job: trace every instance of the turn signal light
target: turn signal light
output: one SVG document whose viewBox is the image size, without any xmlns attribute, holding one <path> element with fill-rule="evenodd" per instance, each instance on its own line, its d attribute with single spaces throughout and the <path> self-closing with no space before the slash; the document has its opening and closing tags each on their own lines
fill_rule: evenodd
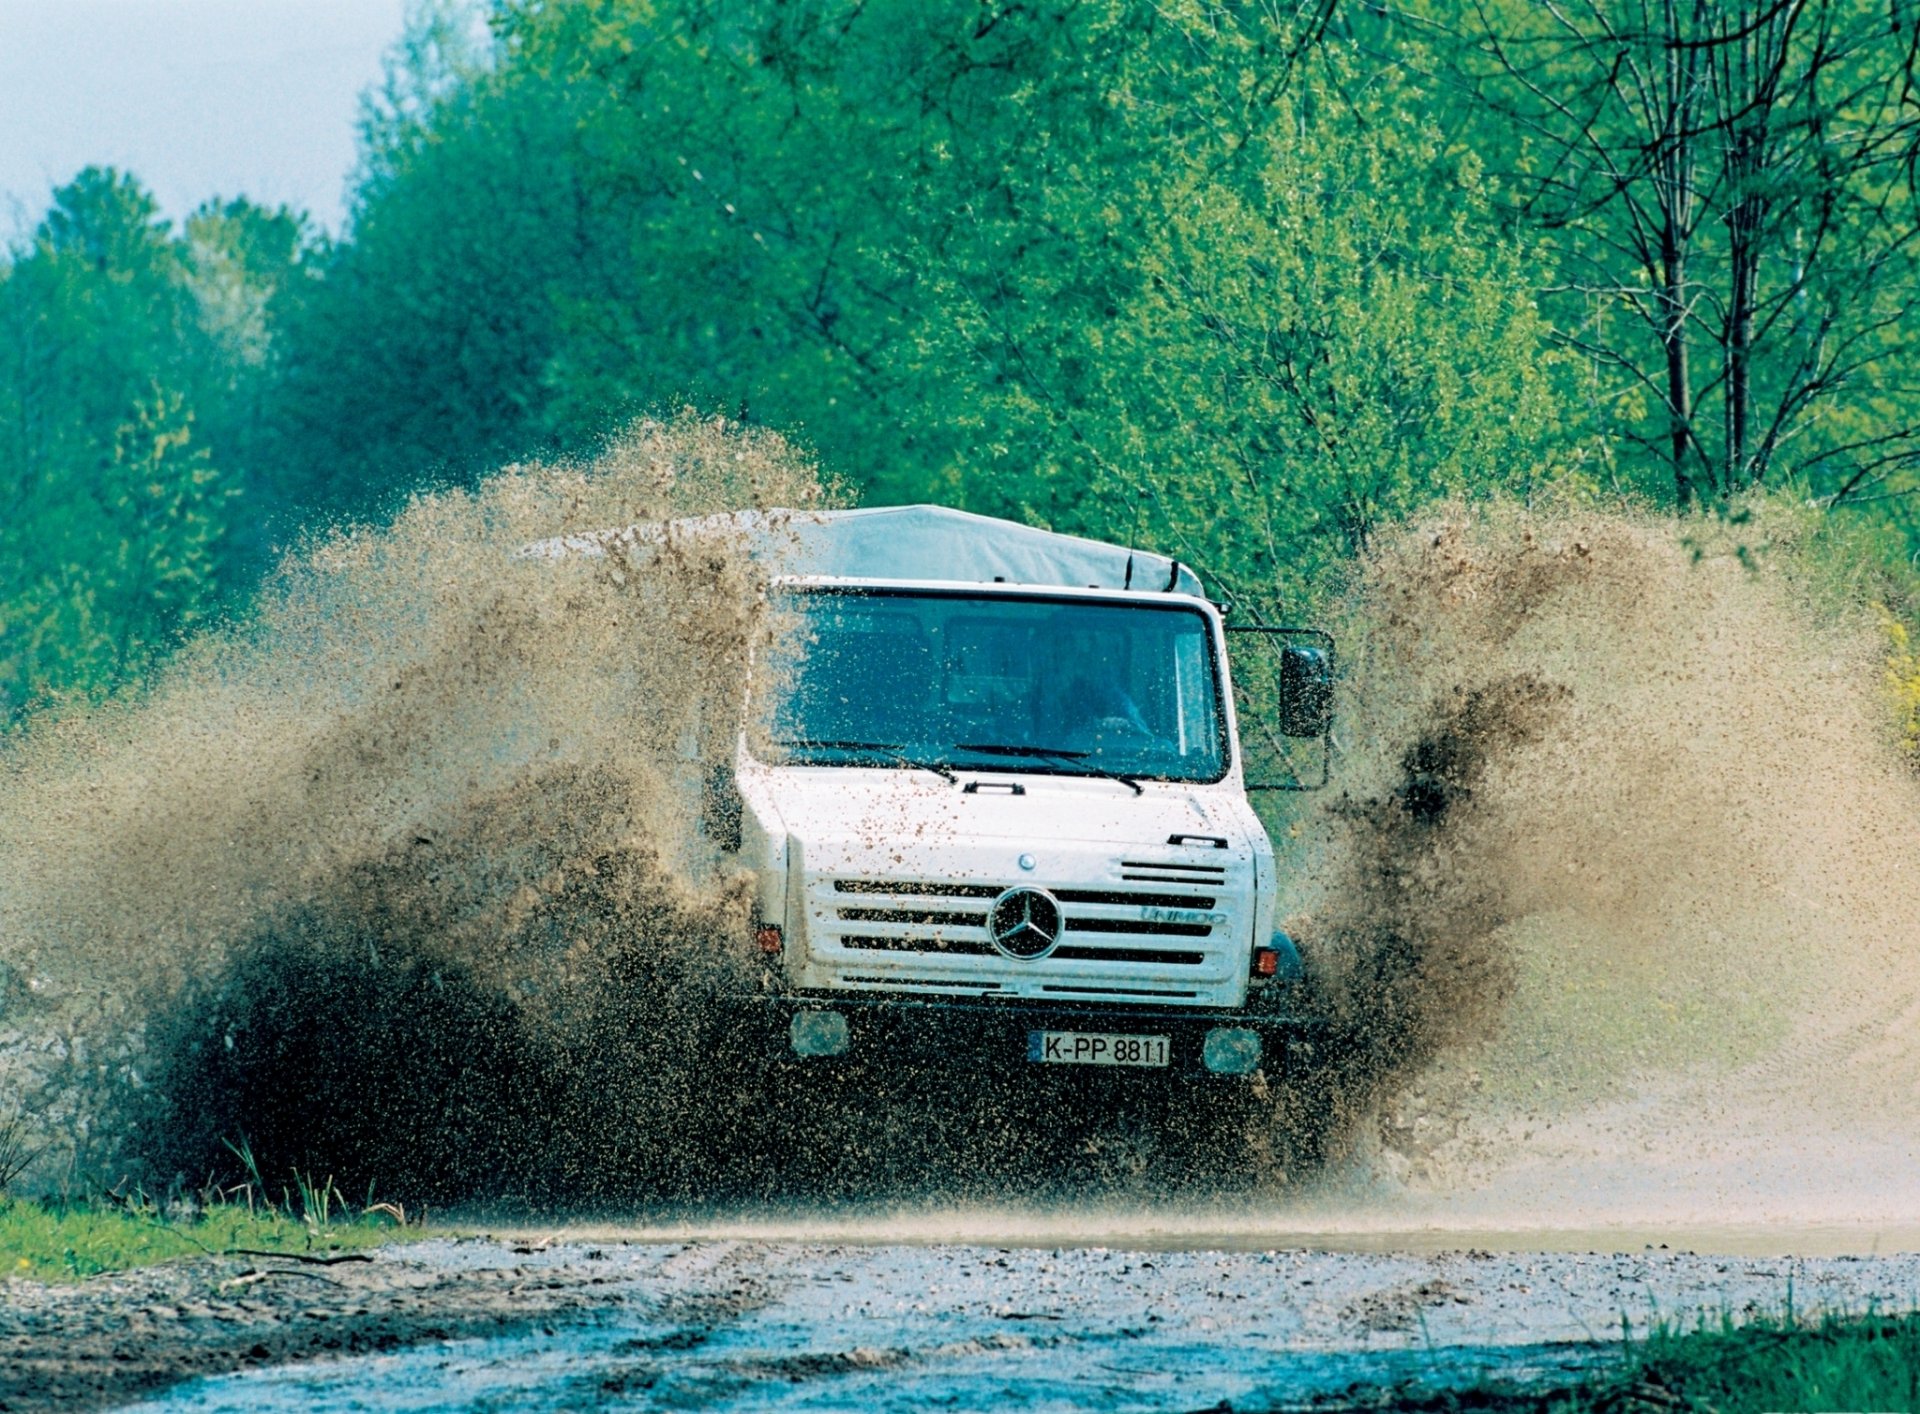
<svg viewBox="0 0 1920 1414">
<path fill-rule="evenodd" d="M 768 956 L 778 956 L 783 950 L 783 936 L 781 927 L 776 924 L 761 924 L 755 928 L 754 939 L 758 952 Z"/>
<path fill-rule="evenodd" d="M 1277 975 L 1279 966 L 1279 956 L 1276 949 L 1265 947 L 1255 948 L 1252 957 L 1252 971 L 1255 976 L 1269 978 Z"/>
</svg>

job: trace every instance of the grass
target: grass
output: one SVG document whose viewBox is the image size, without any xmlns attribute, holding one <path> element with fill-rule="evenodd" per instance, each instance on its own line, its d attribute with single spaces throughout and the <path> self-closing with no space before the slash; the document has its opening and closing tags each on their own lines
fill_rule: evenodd
<svg viewBox="0 0 1920 1414">
<path fill-rule="evenodd" d="M 1729 1315 L 1690 1329 L 1661 1328 L 1626 1349 L 1623 1369 L 1575 1392 L 1561 1408 L 1572 1414 L 1578 1411 L 1628 1408 L 1714 1411 L 1718 1414 L 1757 1414 L 1761 1411 L 1920 1411 L 1920 1313 L 1839 1315 L 1797 1320 L 1790 1309 L 1784 1314 L 1739 1322 Z"/>
<path fill-rule="evenodd" d="M 282 1187 L 277 1200 L 269 1196 L 247 1149 L 234 1147 L 251 1179 L 231 1189 L 210 1189 L 185 1200 L 158 1203 L 143 1194 L 108 1191 L 79 1199 L 46 1200 L 0 1195 L 0 1275 L 48 1281 L 69 1281 L 184 1257 L 216 1255 L 278 1255 L 323 1259 L 430 1234 L 423 1217 L 411 1222 L 403 1207 L 369 1198 L 358 1206 L 349 1203 L 331 1178 L 317 1184 L 296 1173 L 293 1184 Z"/>
<path fill-rule="evenodd" d="M 1767 1414 L 1812 1414 L 1816 1411 L 1920 1411 L 1920 1313 L 1795 1316 L 1790 1303 L 1782 1313 L 1740 1320 L 1729 1314 L 1690 1326 L 1658 1325 L 1644 1339 L 1623 1343 L 1617 1358 L 1595 1365 L 1587 1379 L 1574 1385 L 1529 1385 L 1497 1381 L 1455 1391 L 1404 1388 L 1352 1394 L 1322 1405 L 1323 1414 L 1344 1410 L 1380 1414 Z"/>
<path fill-rule="evenodd" d="M 188 1217 L 164 1217 L 151 1208 L 118 1206 L 94 1200 L 55 1203 L 0 1197 L 0 1275 L 62 1282 L 183 1257 L 240 1252 L 303 1255 L 337 1254 L 421 1236 L 425 1229 L 401 1226 L 388 1219 L 356 1216 L 318 1227 L 279 1211 L 250 1209 L 243 1203 L 216 1203 Z"/>
</svg>

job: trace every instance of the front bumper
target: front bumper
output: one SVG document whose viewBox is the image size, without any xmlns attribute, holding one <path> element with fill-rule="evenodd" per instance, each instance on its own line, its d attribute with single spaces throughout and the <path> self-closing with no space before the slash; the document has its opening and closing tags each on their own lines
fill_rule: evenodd
<svg viewBox="0 0 1920 1414">
<path fill-rule="evenodd" d="M 1270 1007 L 1226 1011 L 870 995 L 831 990 L 736 996 L 731 999 L 752 1040 L 769 1055 L 814 1064 L 882 1062 L 896 1066 L 977 1064 L 995 1068 L 1022 1067 L 1053 1072 L 1121 1072 L 1145 1078 L 1155 1075 L 1207 1075 L 1226 1081 L 1256 1073 L 1272 1078 L 1311 1057 L 1319 1028 L 1313 1020 Z M 1046 1031 L 1169 1038 L 1166 1067 L 1121 1067 L 1039 1064 L 1035 1036 Z M 830 1013 L 844 1018 L 844 1048 L 830 1055 L 795 1056 L 795 1017 L 811 1018 Z M 1236 1073 L 1217 1073 L 1207 1062 L 1209 1034 L 1220 1032 L 1251 1033 L 1260 1040 L 1257 1062 Z M 1213 1052 L 1217 1062 L 1223 1048 L 1216 1035 Z"/>
</svg>

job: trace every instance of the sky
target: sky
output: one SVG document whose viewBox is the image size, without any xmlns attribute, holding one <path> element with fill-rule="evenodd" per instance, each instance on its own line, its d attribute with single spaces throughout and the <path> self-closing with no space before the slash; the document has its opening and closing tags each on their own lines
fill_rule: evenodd
<svg viewBox="0 0 1920 1414">
<path fill-rule="evenodd" d="M 52 189 L 89 163 L 130 169 L 154 193 L 166 214 L 179 219 L 208 197 L 245 195 L 261 203 L 302 208 L 330 231 L 340 228 L 347 177 L 353 165 L 360 94 L 379 80 L 383 54 L 402 32 L 407 0 L 0 0 L 0 235 L 28 232 L 45 211 Z"/>
</svg>

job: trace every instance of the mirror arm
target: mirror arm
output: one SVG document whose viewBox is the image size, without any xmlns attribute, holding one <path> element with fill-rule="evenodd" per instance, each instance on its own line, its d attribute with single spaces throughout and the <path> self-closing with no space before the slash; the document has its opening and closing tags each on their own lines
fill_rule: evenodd
<svg viewBox="0 0 1920 1414">
<path fill-rule="evenodd" d="M 1283 652 L 1288 639 L 1306 639 L 1314 641 L 1324 653 L 1327 672 L 1326 681 L 1330 692 L 1334 665 L 1335 644 L 1331 634 L 1323 630 L 1297 626 L 1282 626 L 1259 624 L 1222 624 L 1225 634 L 1248 634 L 1281 639 Z M 1245 791 L 1309 791 L 1324 788 L 1330 781 L 1331 757 L 1333 746 L 1332 715 L 1329 709 L 1325 729 L 1314 737 L 1323 744 L 1318 780 L 1305 781 L 1294 773 L 1291 780 L 1278 782 L 1242 782 Z M 1271 739 L 1274 734 L 1269 723 L 1262 721 L 1257 726 Z M 1284 760 L 1283 748 L 1274 753 Z M 1241 754 L 1243 767 L 1246 753 L 1242 747 Z"/>
</svg>

